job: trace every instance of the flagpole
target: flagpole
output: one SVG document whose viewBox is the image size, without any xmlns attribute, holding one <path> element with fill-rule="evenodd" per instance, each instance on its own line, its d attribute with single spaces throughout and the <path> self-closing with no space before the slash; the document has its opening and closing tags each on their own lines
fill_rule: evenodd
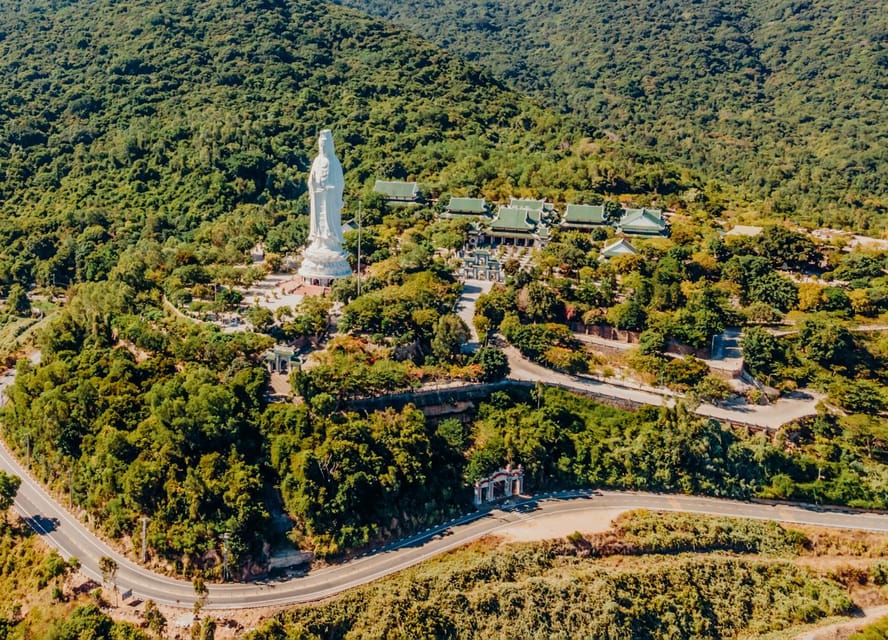
<svg viewBox="0 0 888 640">
<path fill-rule="evenodd" d="M 361 296 L 361 250 L 362 228 L 362 204 L 359 200 L 358 221 L 358 235 L 357 258 L 357 270 L 356 274 L 357 280 L 357 296 Z"/>
</svg>

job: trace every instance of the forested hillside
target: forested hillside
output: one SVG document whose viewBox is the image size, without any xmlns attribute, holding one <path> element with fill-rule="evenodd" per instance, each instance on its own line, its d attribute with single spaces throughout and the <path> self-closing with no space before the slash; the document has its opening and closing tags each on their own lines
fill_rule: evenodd
<svg viewBox="0 0 888 640">
<path fill-rule="evenodd" d="M 814 221 L 820 220 L 866 228 L 888 207 L 884 108 L 886 93 L 888 15 L 883 4 L 842 0 L 743 0 L 726 4 L 718 0 L 555 0 L 472 0 L 429 3 L 421 0 L 335 0 L 392 20 L 482 65 L 555 108 L 581 116 L 590 129 L 646 147 L 683 164 L 741 186 L 751 198 L 765 200 L 765 212 Z"/>
<path fill-rule="evenodd" d="M 258 360 L 271 339 L 246 332 L 235 336 L 169 316 L 164 294 L 176 301 L 186 286 L 203 287 L 203 297 L 225 298 L 226 276 L 203 266 L 242 263 L 249 248 L 261 238 L 272 252 L 301 246 L 306 232 L 304 179 L 319 128 L 333 128 L 352 206 L 375 177 L 419 178 L 432 187 L 506 197 L 510 194 L 587 197 L 602 193 L 673 194 L 698 182 L 651 159 L 581 139 L 573 125 L 430 44 L 354 12 L 300 0 L 232 3 L 209 0 L 58 2 L 7 2 L 0 13 L 0 291 L 15 314 L 29 315 L 27 284 L 68 286 L 63 307 L 38 339 L 43 361 L 33 370 L 23 363 L 2 419 L 6 442 L 32 459 L 35 474 L 94 518 L 115 539 L 130 536 L 141 514 L 151 514 L 148 536 L 153 556 L 181 572 L 212 564 L 222 533 L 230 534 L 231 561 L 242 565 L 275 536 L 270 517 L 284 507 L 319 550 L 331 553 L 430 524 L 463 507 L 470 494 L 461 490 L 464 442 L 447 443 L 419 416 L 352 418 L 316 408 L 325 418 L 266 406 L 266 373 Z M 386 284 L 396 285 L 406 271 L 431 268 L 434 246 L 404 221 L 382 249 L 399 251 Z M 409 314 L 426 343 L 452 280 L 446 269 L 430 280 L 420 273 L 405 292 L 442 291 L 425 313 Z M 318 479 L 316 459 L 341 454 L 343 442 L 353 443 L 363 455 Z M 355 509 L 354 483 L 366 482 L 377 494 Z M 391 437 L 391 426 L 413 433 L 415 440 Z M 346 319 L 361 324 L 360 303 Z M 232 279 L 250 270 L 227 269 Z M 429 477 L 453 479 L 438 486 Z"/>
<path fill-rule="evenodd" d="M 772 524 L 725 518 L 639 512 L 621 515 L 608 531 L 586 537 L 576 532 L 564 539 L 535 544 L 505 545 L 487 541 L 443 556 L 321 605 L 280 613 L 248 637 L 257 640 L 302 640 L 354 638 L 453 638 L 468 639 L 595 638 L 649 640 L 667 638 L 790 638 L 787 629 L 850 611 L 854 606 L 848 592 L 883 586 L 885 564 L 872 560 L 884 542 L 876 537 L 845 543 L 826 529 L 809 538 L 805 532 Z M 871 566 L 832 563 L 831 569 L 818 571 L 807 567 L 796 557 L 842 555 L 863 557 Z"/>
<path fill-rule="evenodd" d="M 467 422 L 428 420 L 415 408 L 364 415 L 336 411 L 345 401 L 444 377 L 473 380 L 502 378 L 508 363 L 496 349 L 479 349 L 477 360 L 458 357 L 467 332 L 452 311 L 459 286 L 437 249 L 461 247 L 469 234 L 466 223 L 435 219 L 434 207 L 364 207 L 364 279 L 359 297 L 353 278 L 338 281 L 329 298 L 344 303 L 335 340 L 292 379 L 305 404 L 269 404 L 263 353 L 276 339 L 324 339 L 330 326 L 328 301 L 304 301 L 283 315 L 256 306 L 242 312 L 258 332 L 229 333 L 172 305 L 193 303 L 231 312 L 243 298 L 235 289 L 272 266 L 242 268 L 248 249 L 261 238 L 274 254 L 302 245 L 306 233 L 304 179 L 319 128 L 332 127 L 347 180 L 348 217 L 375 178 L 415 178 L 434 192 L 596 201 L 607 195 L 678 208 L 669 253 L 656 247 L 609 273 L 587 240 L 556 235 L 541 259 L 549 271 L 515 271 L 515 282 L 479 301 L 480 316 L 535 358 L 553 331 L 541 325 L 572 304 L 573 311 L 616 306 L 617 274 L 633 277 L 618 311 L 642 329 L 648 310 L 672 314 L 662 333 L 704 345 L 730 318 L 726 293 L 709 286 L 720 277 L 785 293 L 754 300 L 787 312 L 800 296 L 792 282 L 764 278 L 782 262 L 805 263 L 794 234 L 769 228 L 720 273 L 717 262 L 732 255 L 710 225 L 733 191 L 656 158 L 659 142 L 641 155 L 567 116 L 546 110 L 469 64 L 391 26 L 344 9 L 301 0 L 19 1 L 5 3 L 0 14 L 0 285 L 8 327 L 31 317 L 28 284 L 66 286 L 62 309 L 51 309 L 46 290 L 29 294 L 46 307 L 38 365 L 22 362 L 1 416 L 6 444 L 30 460 L 35 474 L 124 547 L 146 514 L 151 560 L 175 572 L 220 575 L 221 540 L 238 568 L 264 557 L 266 542 L 281 546 L 280 521 L 292 517 L 291 541 L 329 557 L 419 530 L 466 509 L 471 481 L 508 463 L 525 465 L 530 489 L 593 485 L 744 497 L 767 496 L 885 508 L 885 453 L 864 430 L 842 439 L 832 416 L 786 430 L 776 441 L 744 436 L 692 417 L 682 408 L 631 414 L 604 409 L 559 392 L 495 393 Z M 881 265 L 875 259 L 856 265 L 871 315 L 882 309 Z M 579 276 L 577 294 L 568 278 L 547 284 L 555 270 Z M 570 341 L 544 350 L 569 359 Z M 617 108 L 611 130 L 634 121 Z M 792 374 L 794 383 L 820 374 L 811 367 Z M 835 349 L 818 359 L 810 348 L 805 355 L 832 367 Z M 823 308 L 840 293 L 823 288 Z M 786 356 L 780 368 L 803 369 Z M 687 225 L 706 220 L 705 232 Z M 700 281 L 699 292 L 680 285 Z M 847 213 L 848 200 L 832 202 Z"/>
<path fill-rule="evenodd" d="M 304 238 L 306 221 L 290 214 L 305 212 L 304 179 L 319 129 L 332 128 L 345 171 L 350 204 L 374 177 L 416 178 L 444 188 L 500 194 L 623 191 L 677 191 L 680 177 L 652 160 L 593 147 L 595 153 L 570 151 L 579 141 L 578 130 L 469 65 L 402 31 L 343 9 L 300 0 L 229 2 L 210 0 L 59 2 L 5 1 L 0 16 L 0 284 L 37 282 L 43 284 L 105 279 L 123 248 L 142 242 L 142 256 L 194 242 L 184 260 L 236 262 L 262 236 L 272 252 L 299 246 Z"/>
</svg>

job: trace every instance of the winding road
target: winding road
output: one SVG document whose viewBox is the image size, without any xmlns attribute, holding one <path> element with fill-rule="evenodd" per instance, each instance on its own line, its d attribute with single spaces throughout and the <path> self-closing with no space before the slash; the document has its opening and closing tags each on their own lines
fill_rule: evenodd
<svg viewBox="0 0 888 640">
<path fill-rule="evenodd" d="M 282 606 L 320 600 L 401 570 L 485 536 L 498 533 L 528 521 L 598 511 L 602 518 L 612 517 L 612 513 L 639 508 L 731 516 L 888 533 L 888 515 L 827 508 L 753 503 L 690 496 L 616 492 L 572 491 L 536 496 L 506 507 L 474 512 L 342 564 L 311 571 L 303 576 L 281 581 L 209 585 L 208 609 L 224 610 Z M 134 598 L 151 599 L 160 604 L 191 608 L 196 597 L 191 583 L 154 573 L 115 551 L 49 495 L 3 444 L 0 448 L 0 469 L 19 476 L 23 480 L 13 507 L 19 515 L 66 558 L 77 557 L 85 576 L 101 582 L 99 560 L 104 556 L 113 558 L 119 565 L 115 583 L 120 591 L 131 591 Z M 14 381 L 14 371 L 0 377 L 0 397 L 5 398 L 5 388 Z"/>
<path fill-rule="evenodd" d="M 506 346 L 503 350 L 508 359 L 510 367 L 509 379 L 525 382 L 539 382 L 579 393 L 590 394 L 605 402 L 629 403 L 633 405 L 670 406 L 683 395 L 662 387 L 656 387 L 626 380 L 618 380 L 590 375 L 572 375 L 561 373 L 533 362 L 523 356 L 514 346 Z M 788 423 L 817 414 L 817 405 L 824 395 L 808 389 L 800 389 L 765 405 L 749 404 L 742 396 L 716 405 L 701 403 L 692 410 L 698 415 L 727 423 L 759 429 L 776 430 Z M 473 320 L 478 297 L 492 288 L 493 283 L 481 280 L 464 280 L 462 292 L 455 309 L 470 329 L 472 340 L 467 346 L 471 352 L 478 346 Z M 728 333 L 729 339 L 736 340 L 738 335 Z M 577 334 L 578 339 L 584 342 L 584 336 Z M 730 364 L 728 370 L 737 365 Z"/>
<path fill-rule="evenodd" d="M 609 517 L 616 511 L 640 508 L 731 516 L 888 533 L 888 515 L 808 507 L 754 503 L 687 496 L 616 492 L 574 491 L 537 496 L 507 508 L 475 512 L 345 563 L 310 572 L 304 576 L 276 582 L 210 585 L 207 609 L 236 609 L 290 605 L 319 600 L 396 572 L 485 536 L 498 533 L 524 522 L 582 512 L 601 511 L 603 517 Z M 191 583 L 153 573 L 117 553 L 50 497 L 38 482 L 31 478 L 5 447 L 0 447 L 0 468 L 20 476 L 23 482 L 13 507 L 43 538 L 66 558 L 77 557 L 86 576 L 100 582 L 99 559 L 104 556 L 114 558 L 118 564 L 116 583 L 120 591 L 131 590 L 134 597 L 153 600 L 161 604 L 191 608 L 196 597 Z"/>
</svg>

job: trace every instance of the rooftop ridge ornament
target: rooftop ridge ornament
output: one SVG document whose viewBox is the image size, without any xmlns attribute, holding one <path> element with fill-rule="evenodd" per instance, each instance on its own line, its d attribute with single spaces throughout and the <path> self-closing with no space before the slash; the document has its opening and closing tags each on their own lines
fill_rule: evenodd
<svg viewBox="0 0 888 640">
<path fill-rule="evenodd" d="M 341 213 L 343 203 L 344 177 L 341 164 L 335 154 L 332 132 L 327 128 L 320 132 L 318 140 L 319 152 L 312 163 L 307 182 L 310 205 L 310 229 L 308 239 L 309 245 L 304 252 L 303 261 L 298 273 L 309 284 L 327 286 L 335 279 L 351 276 L 352 270 L 348 260 L 348 253 L 342 249 L 343 238 L 342 234 Z"/>
</svg>

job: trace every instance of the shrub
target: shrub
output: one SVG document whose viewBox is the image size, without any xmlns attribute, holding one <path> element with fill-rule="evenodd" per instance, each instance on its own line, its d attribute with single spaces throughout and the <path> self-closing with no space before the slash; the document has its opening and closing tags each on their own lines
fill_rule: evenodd
<svg viewBox="0 0 888 640">
<path fill-rule="evenodd" d="M 481 369 L 481 379 L 488 382 L 499 380 L 507 376 L 509 372 L 509 366 L 507 357 L 501 350 L 490 347 L 481 347 L 471 358 L 470 363 L 480 365 Z"/>
</svg>

